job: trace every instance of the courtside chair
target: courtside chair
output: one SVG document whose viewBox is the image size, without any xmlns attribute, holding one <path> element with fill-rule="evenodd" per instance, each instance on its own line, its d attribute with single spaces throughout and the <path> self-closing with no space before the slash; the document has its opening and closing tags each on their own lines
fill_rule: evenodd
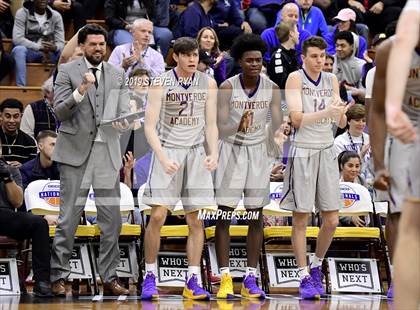
<svg viewBox="0 0 420 310">
<path fill-rule="evenodd" d="M 332 244 L 342 243 L 345 246 L 338 249 L 334 248 L 334 252 L 353 253 L 361 246 L 367 246 L 367 254 L 369 258 L 374 258 L 385 264 L 385 268 L 389 268 L 386 255 L 385 246 L 381 237 L 381 228 L 377 226 L 377 220 L 376 220 L 371 196 L 367 188 L 357 183 L 345 182 L 340 182 L 341 197 L 343 205 L 339 212 L 339 216 L 363 216 L 370 219 L 370 226 L 366 227 L 337 227 L 333 239 Z M 360 251 L 359 255 L 364 253 Z"/>
</svg>

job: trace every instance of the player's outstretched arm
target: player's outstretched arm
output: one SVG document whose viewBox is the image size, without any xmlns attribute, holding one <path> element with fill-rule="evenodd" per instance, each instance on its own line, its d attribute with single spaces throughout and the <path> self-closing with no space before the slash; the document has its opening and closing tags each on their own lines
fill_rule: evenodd
<svg viewBox="0 0 420 310">
<path fill-rule="evenodd" d="M 387 112 L 390 112 L 395 109 L 400 110 L 401 108 L 408 76 L 411 59 L 411 53 L 415 48 L 419 41 L 420 21 L 420 12 L 413 10 L 403 10 L 398 22 L 397 27 L 396 34 L 393 41 L 388 63 L 387 71 L 386 84 L 387 93 L 385 101 Z"/>
<path fill-rule="evenodd" d="M 374 79 L 373 90 L 369 114 L 369 130 L 370 140 L 375 172 L 376 170 L 374 186 L 379 189 L 383 190 L 387 190 L 388 186 L 388 173 L 385 168 L 384 161 L 384 155 L 385 141 L 387 132 L 385 120 L 385 100 L 387 61 L 388 63 L 389 52 L 392 44 L 389 39 L 381 44 L 377 50 L 375 59 L 376 65 L 376 71 Z"/>
<path fill-rule="evenodd" d="M 217 115 L 217 84 L 213 78 L 209 78 L 209 83 L 208 98 L 206 104 L 206 127 L 205 129 L 207 145 L 208 145 L 209 153 L 206 159 L 206 168 L 211 171 L 216 169 L 217 165 L 218 157 L 218 138 Z"/>
</svg>

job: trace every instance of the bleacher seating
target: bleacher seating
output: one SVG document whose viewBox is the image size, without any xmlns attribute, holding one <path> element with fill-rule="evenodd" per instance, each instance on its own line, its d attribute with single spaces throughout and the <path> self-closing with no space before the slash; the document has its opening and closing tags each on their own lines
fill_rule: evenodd
<svg viewBox="0 0 420 310">
<path fill-rule="evenodd" d="M 27 86 L 23 87 L 13 86 L 0 86 L 0 102 L 8 98 L 18 98 L 23 104 L 25 108 L 27 104 L 42 99 L 43 95 L 40 86 Z"/>
</svg>

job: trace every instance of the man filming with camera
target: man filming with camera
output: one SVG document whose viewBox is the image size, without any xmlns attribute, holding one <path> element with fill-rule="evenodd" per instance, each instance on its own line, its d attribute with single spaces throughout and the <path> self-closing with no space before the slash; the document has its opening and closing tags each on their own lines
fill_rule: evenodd
<svg viewBox="0 0 420 310">
<path fill-rule="evenodd" d="M 22 178 L 18 169 L 6 163 L 4 159 L 0 157 L 0 235 L 6 236 L 17 240 L 32 239 L 32 261 L 35 284 L 33 288 L 33 295 L 40 297 L 48 297 L 52 296 L 50 285 L 50 257 L 48 225 L 46 220 L 39 216 L 19 210 L 23 203 L 23 199 Z"/>
</svg>

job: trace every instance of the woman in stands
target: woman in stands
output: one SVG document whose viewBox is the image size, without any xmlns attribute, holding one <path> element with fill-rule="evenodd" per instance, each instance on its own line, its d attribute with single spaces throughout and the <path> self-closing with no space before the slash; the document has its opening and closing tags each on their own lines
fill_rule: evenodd
<svg viewBox="0 0 420 310">
<path fill-rule="evenodd" d="M 360 59 L 364 59 L 363 55 L 367 49 L 367 44 L 365 38 L 357 33 L 356 26 L 356 13 L 352 9 L 347 8 L 340 10 L 338 14 L 334 19 L 338 23 L 329 34 L 325 38 L 328 45 L 327 50 L 326 50 L 328 54 L 335 55 L 336 53 L 335 46 L 335 42 L 334 38 L 338 32 L 347 31 L 353 32 L 354 40 L 354 55 Z"/>
<path fill-rule="evenodd" d="M 365 186 L 365 182 L 363 178 L 360 174 L 361 170 L 361 160 L 359 156 L 356 152 L 350 151 L 345 151 L 339 154 L 338 159 L 340 174 L 340 182 L 346 182 L 357 183 Z M 366 219 L 358 216 L 339 216 L 340 226 L 347 226 L 366 227 Z"/>
<path fill-rule="evenodd" d="M 209 54 L 214 62 L 210 67 L 211 70 L 210 75 L 214 76 L 217 83 L 219 86 L 226 78 L 226 64 L 225 53 L 219 50 L 219 40 L 216 33 L 213 28 L 207 27 L 203 27 L 199 32 L 197 36 L 197 40 L 199 44 L 199 48 L 206 51 L 207 54 Z"/>
<path fill-rule="evenodd" d="M 346 114 L 347 118 L 347 131 L 335 138 L 334 143 L 337 155 L 344 151 L 352 151 L 357 153 L 360 157 L 362 161 L 361 173 L 366 181 L 370 180 L 372 176 L 368 168 L 368 163 L 370 159 L 370 144 L 369 135 L 364 132 L 366 125 L 366 110 L 364 106 L 360 104 L 355 104 L 349 108 Z"/>
</svg>

